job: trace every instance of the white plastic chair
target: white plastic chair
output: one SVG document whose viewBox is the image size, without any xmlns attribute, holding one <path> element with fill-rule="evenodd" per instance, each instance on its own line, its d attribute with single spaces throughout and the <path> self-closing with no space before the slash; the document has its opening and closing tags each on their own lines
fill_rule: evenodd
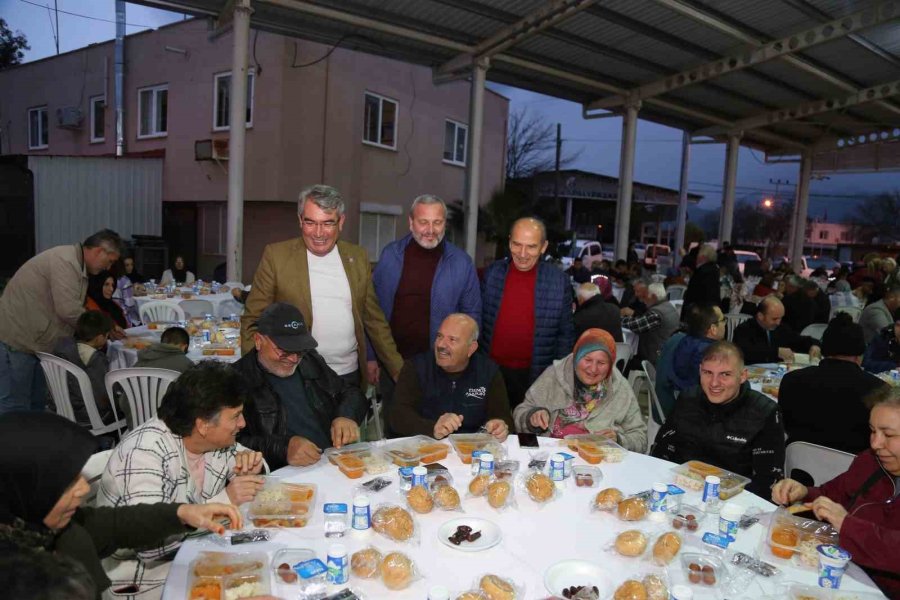
<svg viewBox="0 0 900 600">
<path fill-rule="evenodd" d="M 798 441 L 790 443 L 786 448 L 785 475 L 790 478 L 793 469 L 799 469 L 809 474 L 814 479 L 814 485 L 820 485 L 847 471 L 855 456 L 849 453 L 808 442 Z"/>
<path fill-rule="evenodd" d="M 675 284 L 668 286 L 667 291 L 668 298 L 670 301 L 675 300 L 682 300 L 685 292 L 688 286 L 677 284 Z"/>
<path fill-rule="evenodd" d="M 216 316 L 220 318 L 226 318 L 231 315 L 234 314 L 239 316 L 242 315 L 244 309 L 244 305 L 232 298 L 223 301 L 218 304 L 216 311 Z"/>
<path fill-rule="evenodd" d="M 171 382 L 178 378 L 180 373 L 172 370 L 156 368 L 127 368 L 108 372 L 105 378 L 105 382 L 109 398 L 115 398 L 114 389 L 117 383 L 124 392 L 129 407 L 131 420 L 131 428 L 133 429 L 156 416 L 157 409 Z"/>
<path fill-rule="evenodd" d="M 244 285 L 243 283 L 235 281 L 229 281 L 224 284 L 224 285 L 228 286 L 230 290 L 234 290 L 232 289 L 238 288 L 243 290 L 245 286 Z"/>
<path fill-rule="evenodd" d="M 215 315 L 216 313 L 213 303 L 208 300 L 202 299 L 189 299 L 180 301 L 179 306 L 185 314 L 187 318 L 198 317 L 204 317 L 206 314 Z"/>
<path fill-rule="evenodd" d="M 739 314 L 730 313 L 725 315 L 726 319 L 726 335 L 729 342 L 733 341 L 734 331 L 741 323 L 753 317 L 752 315 L 744 314 L 739 313 Z"/>
<path fill-rule="evenodd" d="M 113 412 L 113 423 L 104 425 L 97 408 L 90 380 L 86 372 L 80 367 L 62 358 L 42 352 L 36 352 L 43 370 L 58 414 L 76 423 L 69 392 L 68 375 L 75 377 L 90 421 L 90 432 L 97 437 L 114 431 L 120 438 L 122 430 L 126 425 L 126 421 L 118 418 L 115 403 L 110 399 Z"/>
<path fill-rule="evenodd" d="M 642 367 L 649 383 L 649 395 L 651 402 L 651 408 L 648 412 L 647 437 L 648 441 L 647 448 L 648 455 L 656 436 L 661 426 L 665 421 L 665 416 L 661 406 L 655 389 L 656 377 L 656 369 L 649 361 L 643 360 Z M 657 423 L 653 417 L 653 407 L 662 419 L 662 423 Z"/>
<path fill-rule="evenodd" d="M 369 398 L 372 411 L 372 416 L 368 417 L 365 422 L 367 432 L 367 436 L 370 441 L 383 440 L 385 436 L 381 421 L 382 403 L 378 396 L 377 390 L 377 386 L 369 385 L 366 395 Z M 370 426 L 374 435 L 368 435 Z"/>
<path fill-rule="evenodd" d="M 176 322 L 186 320 L 184 310 L 179 306 L 175 304 L 163 301 L 151 301 L 141 306 L 139 310 L 141 321 L 145 324 L 155 321 L 161 321 Z"/>
<path fill-rule="evenodd" d="M 834 307 L 831 312 L 830 318 L 834 318 L 838 313 L 846 313 L 850 315 L 855 323 L 858 323 L 862 312 L 862 308 L 858 307 L 850 306 L 842 306 L 838 307 Z"/>
<path fill-rule="evenodd" d="M 87 506 L 94 506 L 96 497 L 99 490 L 101 478 L 107 463 L 113 451 L 110 449 L 93 454 L 82 469 L 82 474 L 85 478 L 90 486 L 90 491 L 83 499 L 83 504 Z"/>
<path fill-rule="evenodd" d="M 806 336 L 812 337 L 820 341 L 821 341 L 824 333 L 827 328 L 827 324 L 818 323 L 814 323 L 809 325 L 802 330 L 801 335 Z"/>
<path fill-rule="evenodd" d="M 615 364 L 622 374 L 624 373 L 626 366 L 632 355 L 632 350 L 630 345 L 622 342 L 616 342 L 616 360 Z"/>
</svg>

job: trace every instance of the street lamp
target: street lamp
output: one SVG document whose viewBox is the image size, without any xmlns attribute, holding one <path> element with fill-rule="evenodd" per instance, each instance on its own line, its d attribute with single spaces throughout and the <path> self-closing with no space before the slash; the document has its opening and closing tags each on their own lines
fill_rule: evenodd
<svg viewBox="0 0 900 600">
<path fill-rule="evenodd" d="M 768 197 L 763 199 L 762 204 L 763 208 L 769 209 L 773 207 L 774 205 L 774 200 Z"/>
</svg>

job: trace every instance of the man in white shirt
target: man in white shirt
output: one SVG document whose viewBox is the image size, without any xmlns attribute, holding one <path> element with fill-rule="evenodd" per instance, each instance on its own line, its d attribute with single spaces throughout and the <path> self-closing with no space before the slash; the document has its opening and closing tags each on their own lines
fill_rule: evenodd
<svg viewBox="0 0 900 600">
<path fill-rule="evenodd" d="M 245 353 L 254 347 L 253 336 L 256 320 L 265 308 L 274 302 L 285 302 L 298 307 L 318 344 L 318 351 L 330 368 L 350 382 L 365 387 L 366 358 L 365 343 L 367 337 L 391 377 L 396 380 L 403 363 L 373 289 L 369 258 L 364 248 L 338 239 L 345 220 L 344 203 L 339 192 L 330 186 L 316 185 L 302 190 L 297 207 L 302 236 L 295 239 L 268 245 L 257 269 L 242 319 L 242 345 Z"/>
</svg>

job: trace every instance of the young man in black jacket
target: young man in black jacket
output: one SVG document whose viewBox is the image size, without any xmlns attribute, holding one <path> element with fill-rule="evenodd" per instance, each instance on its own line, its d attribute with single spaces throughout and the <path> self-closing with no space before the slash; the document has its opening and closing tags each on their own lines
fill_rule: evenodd
<svg viewBox="0 0 900 600">
<path fill-rule="evenodd" d="M 367 401 L 358 387 L 349 384 L 332 370 L 315 350 L 317 342 L 309 333 L 299 309 L 287 303 L 273 303 L 264 310 L 257 322 L 257 330 L 254 334 L 255 347 L 232 366 L 243 374 L 250 388 L 249 400 L 244 405 L 245 426 L 237 440 L 245 446 L 261 451 L 272 470 L 286 465 L 303 466 L 315 463 L 325 447 L 338 447 L 359 440 L 359 425 L 367 414 Z"/>
<path fill-rule="evenodd" d="M 785 446 L 784 435 L 778 404 L 762 394 L 750 389 L 742 355 L 738 347 L 726 340 L 711 344 L 704 354 L 700 367 L 700 385 L 684 392 L 678 398 L 673 411 L 658 433 L 651 454 L 676 463 L 699 460 L 752 479 L 746 490 L 764 496 L 768 494 L 770 486 L 784 477 Z"/>
</svg>

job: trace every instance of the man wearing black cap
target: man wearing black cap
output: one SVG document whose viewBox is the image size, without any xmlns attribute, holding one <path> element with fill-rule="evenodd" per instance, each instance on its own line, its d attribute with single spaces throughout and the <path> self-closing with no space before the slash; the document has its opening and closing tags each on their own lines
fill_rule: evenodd
<svg viewBox="0 0 900 600">
<path fill-rule="evenodd" d="M 247 425 L 238 438 L 245 446 L 262 451 L 271 469 L 289 465 L 308 465 L 316 462 L 323 448 L 340 446 L 359 440 L 359 424 L 366 415 L 367 401 L 357 386 L 349 384 L 329 367 L 315 349 L 318 343 L 310 334 L 299 309 L 287 303 L 273 303 L 263 311 L 256 323 L 254 335 L 255 347 L 232 366 L 243 374 L 251 389 L 250 399 L 244 406 L 244 415 Z"/>
<path fill-rule="evenodd" d="M 866 347 L 862 327 L 854 322 L 849 315 L 840 312 L 831 322 L 823 335 L 822 350 L 824 357 L 819 365 L 793 371 L 783 377 L 779 390 L 779 401 L 789 442 L 805 441 L 856 454 L 869 447 L 869 411 L 863 402 L 871 393 L 887 384 L 860 367 Z"/>
</svg>

